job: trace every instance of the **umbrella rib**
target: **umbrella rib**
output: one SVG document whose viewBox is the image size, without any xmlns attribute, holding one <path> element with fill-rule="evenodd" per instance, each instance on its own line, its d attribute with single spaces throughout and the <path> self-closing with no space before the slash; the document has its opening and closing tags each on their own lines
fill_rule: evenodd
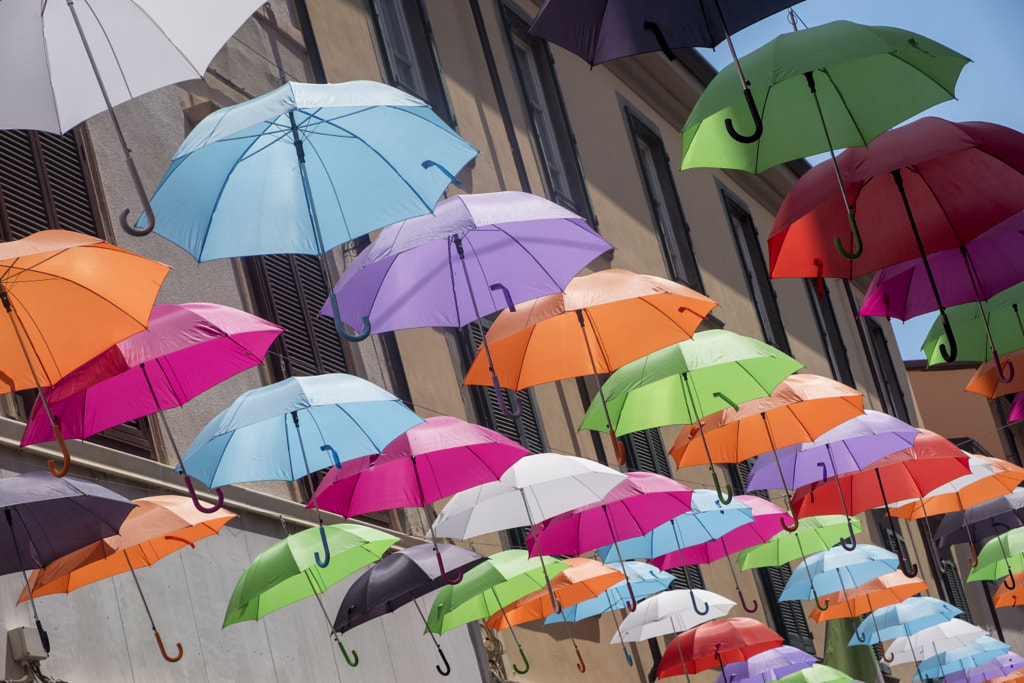
<svg viewBox="0 0 1024 683">
<path fill-rule="evenodd" d="M 869 142 L 865 137 L 858 123 L 846 101 L 842 91 L 834 81 L 827 67 L 824 67 L 819 70 L 825 74 L 829 83 L 834 90 L 849 118 L 861 141 L 861 144 L 866 146 Z M 824 128 L 824 120 L 823 125 Z"/>
</svg>

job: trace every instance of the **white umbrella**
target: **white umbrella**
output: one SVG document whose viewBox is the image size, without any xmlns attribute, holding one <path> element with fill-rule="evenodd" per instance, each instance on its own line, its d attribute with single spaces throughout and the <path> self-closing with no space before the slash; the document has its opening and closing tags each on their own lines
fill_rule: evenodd
<svg viewBox="0 0 1024 683">
<path fill-rule="evenodd" d="M 28 129 L 64 133 L 82 121 L 106 109 L 114 116 L 113 106 L 166 85 L 203 77 L 210 61 L 242 23 L 265 1 L 255 0 L 76 0 L 83 11 L 76 11 L 75 0 L 15 0 L 0 3 L 0 65 L 0 92 L 5 93 L 0 108 L 0 129 Z M 133 180 L 149 216 L 149 225 L 142 234 L 152 231 L 153 215 L 116 117 L 114 122 Z M 129 228 L 122 214 L 122 227 Z"/>
<path fill-rule="evenodd" d="M 935 656 L 942 652 L 963 646 L 980 638 L 989 635 L 984 629 L 959 619 L 954 619 L 948 622 L 938 624 L 922 630 L 912 635 L 895 638 L 886 651 L 886 657 L 895 657 L 889 664 L 893 666 L 905 663 L 919 662 Z"/>
<path fill-rule="evenodd" d="M 700 589 L 691 590 L 673 590 L 664 592 L 646 599 L 639 604 L 636 611 L 626 616 L 622 621 L 618 633 L 610 640 L 611 644 L 622 642 L 635 642 L 663 635 L 673 634 L 688 630 L 708 621 L 727 615 L 737 603 L 718 594 Z M 696 605 L 698 600 L 704 603 L 704 612 L 699 612 Z"/>
</svg>

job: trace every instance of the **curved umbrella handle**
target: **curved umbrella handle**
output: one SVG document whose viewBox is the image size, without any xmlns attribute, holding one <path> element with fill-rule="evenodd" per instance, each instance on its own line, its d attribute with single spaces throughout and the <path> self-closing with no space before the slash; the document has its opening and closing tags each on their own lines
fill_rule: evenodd
<svg viewBox="0 0 1024 683">
<path fill-rule="evenodd" d="M 324 558 L 321 562 L 321 556 L 319 552 L 314 552 L 314 557 L 317 565 L 321 568 L 326 568 L 330 562 L 331 556 L 326 536 L 325 530 L 322 523 L 319 528 L 324 552 Z"/>
<path fill-rule="evenodd" d="M 462 183 L 443 166 L 440 164 L 432 160 L 427 160 L 421 163 L 422 168 L 427 169 L 431 167 L 435 167 L 440 170 L 443 174 L 449 178 L 450 182 L 454 184 L 458 187 L 462 187 Z"/>
<path fill-rule="evenodd" d="M 630 600 L 626 601 L 626 607 L 629 612 L 635 612 L 637 607 L 637 600 L 635 596 L 633 588 L 627 576 L 626 582 L 628 591 L 630 596 Z"/>
<path fill-rule="evenodd" d="M 666 58 L 670 61 L 676 61 L 677 57 L 669 46 L 665 37 L 658 24 L 649 21 L 645 21 L 642 27 L 646 30 L 649 30 L 653 33 L 661 51 Z"/>
<path fill-rule="evenodd" d="M 852 522 L 848 516 L 847 518 L 848 529 L 850 532 L 850 538 L 846 538 L 840 539 L 840 544 L 846 551 L 853 551 L 857 546 L 857 542 L 855 536 L 855 532 L 852 526 Z"/>
<path fill-rule="evenodd" d="M 697 614 L 702 616 L 708 614 L 710 609 L 710 604 L 706 601 L 702 611 L 697 605 L 694 592 L 691 588 L 690 592 L 692 605 L 694 610 Z"/>
<path fill-rule="evenodd" d="M 62 430 L 57 422 L 53 422 L 51 426 L 54 436 L 63 455 L 63 464 L 59 471 L 52 460 L 47 462 L 48 469 L 53 476 L 60 478 L 66 476 L 70 470 L 71 458 L 68 448 L 62 434 Z"/>
<path fill-rule="evenodd" d="M 972 556 L 969 560 L 969 565 L 973 568 L 978 567 L 978 556 L 974 542 L 971 542 L 970 545 Z"/>
<path fill-rule="evenodd" d="M 712 471 L 712 476 L 719 499 L 723 505 L 729 505 L 733 499 L 733 490 L 730 484 L 726 483 L 726 492 L 724 496 L 720 484 L 718 477 L 717 472 Z"/>
<path fill-rule="evenodd" d="M 945 343 L 940 344 L 940 353 L 945 362 L 954 362 L 957 356 L 958 349 L 951 325 L 946 315 L 945 310 L 940 310 L 940 317 L 946 337 L 949 343 L 948 350 Z"/>
<path fill-rule="evenodd" d="M 848 253 L 839 238 L 834 238 L 834 243 L 837 250 L 844 258 L 851 260 L 859 258 L 863 253 L 863 245 L 860 233 L 855 219 L 851 210 L 848 209 L 848 218 L 853 239 L 853 251 Z"/>
<path fill-rule="evenodd" d="M 349 652 L 340 640 L 336 640 L 337 643 L 348 665 L 354 668 L 358 666 L 359 658 L 357 651 L 353 650 L 350 658 Z"/>
<path fill-rule="evenodd" d="M 177 541 L 194 549 L 195 549 L 195 544 L 191 541 L 187 539 L 178 536 L 172 535 L 166 535 L 163 537 L 167 540 Z"/>
<path fill-rule="evenodd" d="M 828 598 L 824 598 L 824 605 L 822 605 L 821 599 L 814 589 L 812 584 L 812 592 L 816 606 L 821 612 L 825 612 L 828 608 L 830 604 Z"/>
<path fill-rule="evenodd" d="M 326 444 L 320 447 L 320 451 L 330 451 L 330 454 L 335 467 L 340 469 L 342 465 L 339 458 L 337 451 L 330 444 Z"/>
<path fill-rule="evenodd" d="M 513 670 L 517 673 L 521 675 L 525 675 L 530 669 L 530 665 L 528 660 L 524 652 L 522 647 L 519 647 L 519 653 L 523 662 L 525 668 L 521 669 L 519 668 L 518 664 L 513 664 Z"/>
<path fill-rule="evenodd" d="M 127 155 L 125 159 L 132 180 L 139 198 L 143 206 L 143 212 L 148 221 L 145 227 L 137 229 L 127 221 L 128 209 L 124 209 L 119 216 L 119 221 L 122 228 L 128 234 L 141 237 L 150 234 L 155 227 L 155 215 L 143 186 L 133 158 Z"/>
<path fill-rule="evenodd" d="M 575 648 L 577 654 L 578 662 L 576 666 L 580 673 L 585 673 L 586 669 L 586 665 L 583 659 L 578 647 Z"/>
<path fill-rule="evenodd" d="M 861 634 L 860 629 L 856 629 L 855 631 L 855 635 L 858 641 L 862 643 L 866 642 L 867 638 L 866 636 Z"/>
<path fill-rule="evenodd" d="M 492 371 L 492 382 L 496 393 L 498 406 L 502 413 L 510 419 L 516 419 L 521 416 L 523 408 L 521 401 L 517 395 L 514 396 L 514 410 L 510 410 L 506 403 L 504 392 L 496 375 Z"/>
<path fill-rule="evenodd" d="M 217 503 L 211 507 L 206 507 L 200 502 L 191 479 L 188 475 L 184 475 L 185 482 L 194 506 L 198 511 L 209 514 L 216 512 L 223 506 L 224 500 L 224 495 L 222 491 L 219 487 L 213 490 L 217 493 Z"/>
<path fill-rule="evenodd" d="M 791 533 L 796 531 L 800 524 L 800 520 L 793 511 L 791 500 L 787 499 L 787 506 L 791 517 L 793 518 L 794 522 L 792 526 L 786 524 L 785 517 L 781 516 L 778 518 L 781 527 L 784 530 Z"/>
<path fill-rule="evenodd" d="M 627 459 L 626 455 L 625 444 L 616 437 L 615 430 L 610 428 L 609 433 L 613 443 L 613 448 L 617 461 L 620 465 L 624 465 Z"/>
<path fill-rule="evenodd" d="M 749 136 L 738 133 L 734 127 L 731 118 L 725 119 L 725 126 L 728 133 L 737 142 L 749 144 L 753 143 L 760 139 L 764 130 L 763 122 L 761 116 L 757 110 L 752 94 L 749 88 L 749 82 L 744 84 L 743 92 L 747 105 L 755 124 L 755 131 Z"/>
<path fill-rule="evenodd" d="M 713 397 L 718 398 L 729 404 L 731 408 L 737 411 L 739 410 L 739 406 L 730 398 L 725 394 L 721 392 L 713 392 Z"/>
<path fill-rule="evenodd" d="M 895 658 L 895 654 L 891 654 L 887 655 L 887 654 L 883 652 L 882 657 L 883 660 L 888 663 L 892 663 L 893 662 Z"/>
<path fill-rule="evenodd" d="M 741 589 L 737 589 L 737 592 L 740 598 L 743 609 L 748 613 L 754 613 L 758 611 L 758 602 L 755 598 L 753 601 L 753 607 L 748 607 Z"/>
<path fill-rule="evenodd" d="M 622 643 L 623 651 L 627 662 L 627 666 L 633 667 L 633 660 L 630 654 L 626 650 L 625 645 L 626 644 Z"/>
<path fill-rule="evenodd" d="M 1016 583 L 1012 573 L 1010 573 L 1004 580 L 1002 585 L 1008 590 L 1012 590 L 1016 587 Z M 1009 581 L 1009 583 L 1006 582 Z"/>
<path fill-rule="evenodd" d="M 443 651 L 438 645 L 437 650 L 443 662 L 444 668 L 439 665 L 435 665 L 435 668 L 441 676 L 447 677 L 451 671 L 451 667 Z"/>
<path fill-rule="evenodd" d="M 154 634 L 163 658 L 167 661 L 172 663 L 180 660 L 183 655 L 183 649 L 181 644 L 177 642 L 177 654 L 175 657 L 171 657 L 166 650 L 158 631 L 154 630 Z"/>
<path fill-rule="evenodd" d="M 1004 375 L 1003 366 L 995 349 L 993 347 L 992 354 L 998 378 L 1001 383 L 1009 383 L 1013 380 L 1015 372 L 1012 361 L 1006 361 L 1005 366 L 1008 373 Z"/>
<path fill-rule="evenodd" d="M 507 308 L 511 312 L 515 312 L 516 309 L 510 293 L 507 287 L 501 283 L 491 284 L 490 287 L 491 291 L 501 290 L 504 296 Z"/>
<path fill-rule="evenodd" d="M 367 338 L 371 332 L 371 323 L 368 315 L 363 315 L 361 319 L 363 330 L 353 336 L 344 330 L 340 315 L 337 299 L 337 294 L 332 290 L 329 298 L 336 332 L 343 340 L 351 342 L 358 342 Z"/>
<path fill-rule="evenodd" d="M 451 578 L 449 577 L 443 564 L 442 558 L 440 553 L 435 546 L 435 554 L 438 566 L 442 577 L 446 584 L 453 585 L 460 583 L 463 577 L 463 571 L 462 567 L 457 567 L 455 578 Z"/>
<path fill-rule="evenodd" d="M 909 578 L 913 578 L 917 576 L 919 572 L 918 564 L 910 564 L 908 558 L 901 558 L 900 563 L 900 569 L 905 576 Z M 908 571 L 907 565 L 909 564 L 910 568 Z"/>
</svg>

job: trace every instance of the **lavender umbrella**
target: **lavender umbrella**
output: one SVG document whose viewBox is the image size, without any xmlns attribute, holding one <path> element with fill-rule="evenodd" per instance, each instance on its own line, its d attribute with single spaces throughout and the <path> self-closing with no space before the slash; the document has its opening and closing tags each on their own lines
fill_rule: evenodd
<svg viewBox="0 0 1024 683">
<path fill-rule="evenodd" d="M 1012 673 L 1024 668 L 1024 658 L 1013 652 L 1008 652 L 975 667 L 947 674 L 944 679 L 945 683 L 983 683 Z"/>
<path fill-rule="evenodd" d="M 809 667 L 819 660 L 816 657 L 794 647 L 784 645 L 753 656 L 745 661 L 726 664 L 715 683 L 762 683 L 766 681 L 774 681 L 786 675 Z"/>
<path fill-rule="evenodd" d="M 433 214 L 413 218 L 388 226 L 348 267 L 333 289 L 338 301 L 337 317 L 358 328 L 365 315 L 373 332 L 435 326 L 460 327 L 506 307 L 514 311 L 514 304 L 562 291 L 571 279 L 599 255 L 613 248 L 577 215 L 549 201 L 530 194 L 512 191 L 472 195 L 460 195 L 439 202 Z M 506 411 L 486 339 L 481 329 L 493 381 L 502 411 Z M 331 306 L 326 304 L 320 313 L 331 316 Z"/>
</svg>

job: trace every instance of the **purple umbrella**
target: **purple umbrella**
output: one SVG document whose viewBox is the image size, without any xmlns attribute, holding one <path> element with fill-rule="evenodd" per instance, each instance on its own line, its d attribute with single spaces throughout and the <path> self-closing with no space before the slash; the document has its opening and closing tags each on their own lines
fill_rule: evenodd
<svg viewBox="0 0 1024 683">
<path fill-rule="evenodd" d="M 949 673 L 944 678 L 945 683 L 983 683 L 1012 673 L 1024 668 L 1024 658 L 1013 652 L 1009 652 L 974 667 Z"/>
<path fill-rule="evenodd" d="M 389 225 L 348 267 L 333 289 L 338 301 L 338 315 L 343 322 L 359 327 L 365 315 L 374 333 L 430 326 L 460 327 L 506 307 L 514 311 L 514 304 L 562 291 L 568 282 L 595 258 L 613 247 L 575 214 L 536 195 L 512 191 L 472 195 L 460 195 L 438 202 L 434 213 Z M 503 403 L 503 393 L 494 374 L 486 337 L 480 329 L 502 411 L 515 418 Z M 329 304 L 320 313 L 331 316 Z"/>
<path fill-rule="evenodd" d="M 779 679 L 786 675 L 809 667 L 819 660 L 816 657 L 794 647 L 784 645 L 753 656 L 745 661 L 726 664 L 715 683 L 762 683 Z"/>
<path fill-rule="evenodd" d="M 56 479 L 46 472 L 38 471 L 0 480 L 0 506 L 4 511 L 9 532 L 0 536 L 0 576 L 20 571 L 27 589 L 32 610 L 44 649 L 49 653 L 49 642 L 36 610 L 26 570 L 41 568 L 63 556 L 109 536 L 116 535 L 123 521 L 135 507 L 135 503 L 96 484 L 70 477 Z"/>
<path fill-rule="evenodd" d="M 486 561 L 486 557 L 470 550 L 447 544 L 421 544 L 390 554 L 372 566 L 355 580 L 342 600 L 333 627 L 336 632 L 343 633 L 371 620 L 396 610 L 409 602 L 413 601 L 426 627 L 426 621 L 416 599 L 439 588 L 448 582 L 442 567 L 433 561 L 435 552 L 442 556 L 447 566 L 457 568 L 462 572 Z M 433 632 L 428 629 L 445 667 L 436 666 L 437 671 L 443 676 L 450 674 L 450 666 Z"/>
<path fill-rule="evenodd" d="M 159 411 L 176 454 L 178 450 L 163 413 L 164 409 L 178 407 L 224 380 L 261 363 L 268 348 L 283 329 L 247 312 L 212 303 L 188 303 L 177 305 L 157 305 L 153 307 L 148 328 L 111 347 L 52 386 L 42 390 L 66 438 L 84 439 L 101 431 Z M 41 397 L 36 399 L 20 446 L 53 440 Z M 214 508 L 204 507 L 199 501 L 189 476 L 185 474 L 185 481 L 197 510 L 215 512 L 223 504 L 223 494 L 217 489 L 218 502 Z"/>
</svg>

